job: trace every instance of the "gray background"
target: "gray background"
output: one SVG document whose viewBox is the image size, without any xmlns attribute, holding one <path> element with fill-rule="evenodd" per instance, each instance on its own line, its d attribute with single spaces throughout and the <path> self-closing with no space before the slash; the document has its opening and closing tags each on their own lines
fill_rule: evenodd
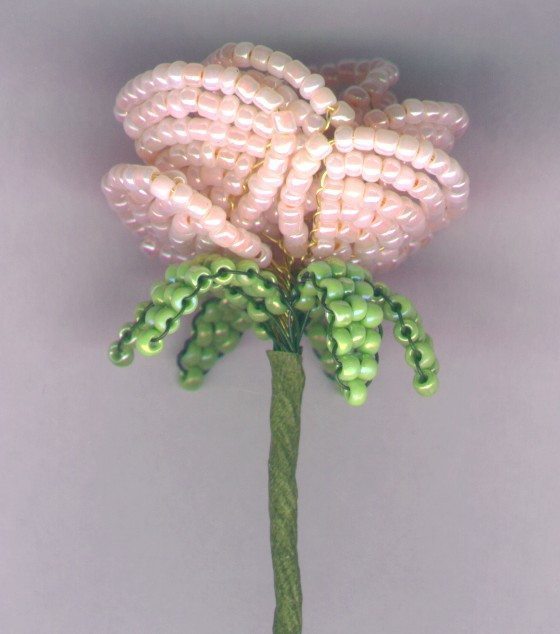
<svg viewBox="0 0 560 634">
<path fill-rule="evenodd" d="M 318 2 L 71 2 L 3 2 L 0 41 L 2 96 L 0 175 L 2 190 L 0 249 L 2 261 L 0 503 L 0 632 L 7 634 L 259 634 L 270 631 L 273 599 L 268 540 L 266 476 L 269 375 L 264 344 L 249 337 L 214 369 L 202 391 L 190 395 L 177 388 L 173 358 L 182 338 L 174 336 L 161 356 L 120 371 L 107 363 L 106 347 L 163 267 L 145 258 L 106 205 L 98 183 L 111 164 L 134 159 L 132 144 L 112 117 L 113 97 L 128 78 L 163 61 L 198 60 L 226 41 L 260 41 L 309 62 L 382 55 L 401 66 L 398 95 L 457 101 L 467 106 L 473 126 L 454 152 L 472 177 L 471 212 L 385 280 L 414 299 L 434 337 L 443 368 L 441 393 L 429 401 L 414 395 L 400 349 L 387 338 L 381 372 L 363 409 L 350 409 L 325 380 L 309 350 L 299 479 L 301 496 L 300 539 L 305 602 L 305 631 L 311 634 L 555 634 L 560 631 L 559 229 L 559 10 L 556 0 L 533 2 Z"/>
</svg>

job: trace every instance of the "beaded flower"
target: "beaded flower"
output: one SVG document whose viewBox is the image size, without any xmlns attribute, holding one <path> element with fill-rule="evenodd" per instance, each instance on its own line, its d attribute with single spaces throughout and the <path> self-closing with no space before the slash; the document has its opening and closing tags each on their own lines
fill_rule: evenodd
<svg viewBox="0 0 560 634">
<path fill-rule="evenodd" d="M 319 71 L 268 47 L 246 43 L 224 45 L 201 63 L 178 62 L 160 65 L 130 80 L 118 94 L 114 113 L 133 142 L 143 165 L 116 164 L 103 178 L 102 191 L 125 225 L 140 237 L 142 249 L 169 263 L 164 279 L 152 288 L 150 300 L 139 305 L 134 320 L 124 326 L 109 353 L 115 365 L 129 365 L 136 350 L 147 357 L 159 353 L 166 335 L 176 332 L 183 316 L 195 313 L 191 334 L 177 357 L 182 387 L 195 390 L 218 358 L 235 348 L 246 329 L 273 343 L 269 358 L 272 370 L 271 443 L 269 481 L 272 551 L 277 605 L 274 622 L 275 634 L 302 632 L 302 603 L 297 556 L 297 489 L 295 479 L 304 377 L 301 362 L 301 340 L 306 334 L 323 367 L 352 406 L 364 404 L 368 387 L 377 374 L 383 322 L 388 321 L 414 372 L 413 387 L 422 395 L 432 395 L 438 387 L 438 365 L 431 342 L 412 303 L 372 276 L 398 265 L 467 208 L 468 177 L 449 151 L 468 126 L 468 116 L 459 104 L 407 99 L 400 104 L 391 89 L 398 80 L 398 68 L 383 59 L 323 65 Z"/>
</svg>

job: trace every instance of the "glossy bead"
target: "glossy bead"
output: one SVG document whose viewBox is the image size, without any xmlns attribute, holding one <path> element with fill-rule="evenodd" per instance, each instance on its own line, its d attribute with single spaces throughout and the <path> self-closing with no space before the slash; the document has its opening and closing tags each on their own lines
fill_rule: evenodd
<svg viewBox="0 0 560 634">
<path fill-rule="evenodd" d="M 332 273 L 335 277 L 341 277 L 346 275 L 347 269 L 347 265 L 342 259 L 331 256 L 324 261 L 330 266 Z"/>
<path fill-rule="evenodd" d="M 243 272 L 242 274 L 235 274 L 235 281 L 237 285 L 242 287 L 249 286 L 254 278 L 250 276 L 251 273 L 255 274 L 260 272 L 260 268 L 257 263 L 249 260 L 241 260 L 236 266 L 236 270 Z"/>
<path fill-rule="evenodd" d="M 212 324 L 206 322 L 199 319 L 197 319 L 195 328 L 196 336 L 196 340 L 197 344 L 201 347 L 206 347 L 212 344 L 214 340 L 214 332 Z"/>
<path fill-rule="evenodd" d="M 365 326 L 362 323 L 354 322 L 348 327 L 350 333 L 352 337 L 352 344 L 354 349 L 358 349 L 365 343 L 366 339 L 367 331 Z"/>
<path fill-rule="evenodd" d="M 164 282 L 158 282 L 153 285 L 150 294 L 152 302 L 157 305 L 161 305 L 165 303 L 164 295 L 166 287 L 169 285 Z"/>
<path fill-rule="evenodd" d="M 214 279 L 214 284 L 219 285 L 224 285 L 228 284 L 233 280 L 234 276 L 233 270 L 235 270 L 235 264 L 230 258 L 216 258 L 210 265 L 210 269 L 213 275 L 218 275 Z"/>
<path fill-rule="evenodd" d="M 343 286 L 344 288 L 344 292 L 345 296 L 352 295 L 355 291 L 355 282 L 349 278 L 344 276 L 339 278 L 338 278 L 340 282 Z"/>
<path fill-rule="evenodd" d="M 206 302 L 203 308 L 204 320 L 208 322 L 213 322 L 217 321 L 221 319 L 222 311 L 222 307 L 220 301 L 215 299 Z"/>
<path fill-rule="evenodd" d="M 366 382 L 370 382 L 377 376 L 378 370 L 378 363 L 374 357 L 369 355 L 363 355 L 361 359 L 361 364 L 360 369 L 359 378 Z"/>
<path fill-rule="evenodd" d="M 426 342 L 419 342 L 414 344 L 414 346 L 408 346 L 405 350 L 405 359 L 408 365 L 414 368 L 418 366 L 423 369 L 428 369 L 433 367 L 436 361 L 434 350 L 431 345 Z"/>
<path fill-rule="evenodd" d="M 362 281 L 365 279 L 366 273 L 363 268 L 351 263 L 347 263 L 347 269 L 346 276 L 355 281 Z"/>
<path fill-rule="evenodd" d="M 204 374 L 200 367 L 194 366 L 189 368 L 186 372 L 181 372 L 179 376 L 179 382 L 182 387 L 187 390 L 192 391 L 197 389 L 201 386 L 203 382 Z"/>
<path fill-rule="evenodd" d="M 231 322 L 231 326 L 236 332 L 242 333 L 252 326 L 253 322 L 245 312 L 242 313 Z"/>
<path fill-rule="evenodd" d="M 328 303 L 329 310 L 334 314 L 334 326 L 337 328 L 344 328 L 350 325 L 353 320 L 353 311 L 352 307 L 348 302 L 339 300 Z"/>
<path fill-rule="evenodd" d="M 169 305 L 177 312 L 179 312 L 184 315 L 190 314 L 195 311 L 198 306 L 198 294 L 196 293 L 196 289 L 185 285 L 175 290 L 172 295 Z"/>
<path fill-rule="evenodd" d="M 136 345 L 137 350 L 144 356 L 153 356 L 159 353 L 163 347 L 163 340 L 154 341 L 160 335 L 159 331 L 154 328 L 147 328 L 139 331 L 137 338 Z"/>
<path fill-rule="evenodd" d="M 224 300 L 230 305 L 236 308 L 241 309 L 245 308 L 248 300 L 244 294 L 240 289 L 230 286 L 224 290 Z"/>
<path fill-rule="evenodd" d="M 390 302 L 386 301 L 383 307 L 385 318 L 394 321 L 398 319 L 399 312 L 402 317 L 415 317 L 417 314 L 414 307 L 409 299 L 401 295 L 390 295 Z"/>
<path fill-rule="evenodd" d="M 301 296 L 293 304 L 296 309 L 303 312 L 309 312 L 317 306 L 317 301 L 315 297 L 307 296 Z"/>
<path fill-rule="evenodd" d="M 352 310 L 352 317 L 353 321 L 358 322 L 362 321 L 366 316 L 368 309 L 368 303 L 360 296 L 356 294 L 352 294 L 345 299 L 351 304 Z M 366 322 L 366 328 L 368 325 Z"/>
<path fill-rule="evenodd" d="M 375 330 L 371 330 L 367 329 L 366 336 L 364 343 L 359 347 L 359 351 L 366 354 L 370 355 L 374 355 L 378 353 L 381 343 L 381 336 L 379 332 Z"/>
<path fill-rule="evenodd" d="M 315 261 L 308 265 L 306 270 L 310 273 L 314 275 L 317 281 L 325 278 L 329 278 L 333 276 L 333 273 L 331 268 L 326 262 L 322 261 Z"/>
<path fill-rule="evenodd" d="M 373 298 L 373 289 L 372 285 L 368 282 L 364 281 L 357 281 L 354 285 L 354 293 L 359 296 L 366 301 L 371 301 Z"/>
<path fill-rule="evenodd" d="M 191 340 L 188 345 L 186 349 L 182 354 L 180 358 L 183 365 L 188 367 L 195 366 L 199 366 L 202 350 L 202 348 L 197 341 Z"/>
<path fill-rule="evenodd" d="M 429 371 L 425 373 L 424 377 L 416 374 L 413 379 L 413 386 L 417 393 L 423 396 L 431 396 L 436 393 L 439 386 L 439 380 L 436 374 Z"/>
<path fill-rule="evenodd" d="M 231 330 L 226 336 L 217 343 L 217 349 L 219 353 L 224 354 L 233 350 L 238 344 L 240 340 L 239 334 Z"/>
<path fill-rule="evenodd" d="M 396 322 L 393 329 L 394 338 L 404 346 L 408 346 L 411 341 L 416 342 L 424 336 L 424 332 L 420 325 L 415 320 L 408 318 L 404 318 L 402 326 L 399 321 Z"/>
<path fill-rule="evenodd" d="M 341 357 L 340 360 L 341 365 L 337 372 L 337 377 L 344 383 L 355 380 L 360 374 L 360 361 L 357 356 L 349 354 Z"/>
<path fill-rule="evenodd" d="M 325 278 L 317 281 L 317 286 L 322 289 L 325 289 L 326 293 L 325 301 L 330 302 L 336 300 L 341 300 L 344 296 L 344 287 L 340 281 L 334 278 Z"/>
<path fill-rule="evenodd" d="M 178 328 L 180 324 L 179 319 L 175 319 L 178 313 L 171 308 L 164 306 L 157 311 L 153 321 L 153 325 L 155 329 L 162 333 L 167 329 L 168 323 L 170 326 L 168 333 L 173 334 Z"/>
<path fill-rule="evenodd" d="M 214 348 L 210 347 L 205 347 L 207 348 L 202 348 L 200 356 L 200 367 L 205 373 L 211 369 L 218 359 L 218 355 Z"/>
<path fill-rule="evenodd" d="M 266 341 L 270 339 L 266 326 L 262 323 L 254 323 L 252 326 L 252 330 L 258 339 Z"/>
<path fill-rule="evenodd" d="M 344 395 L 346 400 L 350 405 L 355 406 L 360 406 L 364 404 L 367 398 L 367 389 L 366 385 L 364 381 L 360 379 L 355 379 L 347 384 L 348 389 L 344 391 Z"/>
<path fill-rule="evenodd" d="M 190 267 L 183 277 L 184 282 L 190 286 L 198 288 L 199 292 L 204 293 L 210 290 L 212 286 L 212 282 L 210 269 L 206 267 L 198 265 L 195 265 Z"/>
<path fill-rule="evenodd" d="M 363 323 L 368 328 L 373 329 L 378 327 L 383 321 L 384 316 L 383 309 L 379 305 L 372 302 L 368 302 L 366 312 Z"/>
<path fill-rule="evenodd" d="M 253 321 L 258 322 L 265 322 L 269 320 L 270 316 L 266 311 L 263 306 L 253 301 L 249 301 L 247 307 L 247 314 Z"/>
<path fill-rule="evenodd" d="M 135 326 L 132 322 L 128 322 L 122 326 L 119 332 L 118 337 L 122 344 L 127 345 L 133 345 L 136 340 L 136 330 Z"/>
<path fill-rule="evenodd" d="M 177 272 L 178 266 L 175 264 L 171 264 L 173 265 L 168 266 L 165 272 L 165 280 L 170 283 L 176 282 L 177 280 Z"/>
<path fill-rule="evenodd" d="M 136 306 L 135 313 L 135 319 L 136 321 L 145 319 L 144 318 L 144 316 L 147 310 L 152 306 L 151 302 L 146 301 L 140 303 Z"/>
<path fill-rule="evenodd" d="M 332 352 L 338 356 L 344 355 L 350 353 L 353 347 L 351 332 L 346 328 L 333 328 L 331 335 L 327 340 L 327 346 L 330 352 Z M 336 343 L 336 351 L 335 349 L 335 345 Z"/>
<path fill-rule="evenodd" d="M 320 360 L 323 366 L 323 369 L 326 374 L 332 377 L 336 370 L 337 364 L 336 360 L 333 357 L 329 352 L 327 352 L 320 355 Z"/>
<path fill-rule="evenodd" d="M 128 366 L 132 363 L 134 356 L 133 352 L 131 348 L 127 346 L 119 346 L 117 341 L 111 344 L 109 351 L 109 357 L 112 363 L 117 366 L 122 367 Z"/>
<path fill-rule="evenodd" d="M 265 298 L 265 304 L 266 310 L 270 313 L 274 315 L 281 315 L 286 313 L 287 307 L 285 303 L 283 302 L 279 292 L 276 293 Z"/>
</svg>

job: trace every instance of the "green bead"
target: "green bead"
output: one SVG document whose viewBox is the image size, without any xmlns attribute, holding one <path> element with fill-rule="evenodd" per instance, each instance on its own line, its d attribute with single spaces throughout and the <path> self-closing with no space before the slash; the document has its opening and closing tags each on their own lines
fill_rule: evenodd
<svg viewBox="0 0 560 634">
<path fill-rule="evenodd" d="M 368 308 L 368 304 L 363 298 L 356 294 L 352 294 L 345 299 L 348 301 L 352 308 L 353 315 L 352 316 L 354 322 L 359 322 L 363 320 L 366 316 Z"/>
<path fill-rule="evenodd" d="M 200 363 L 202 348 L 195 339 L 189 341 L 186 348 L 180 357 L 181 363 L 185 366 L 189 367 L 194 366 L 198 366 Z"/>
<path fill-rule="evenodd" d="M 198 389 L 202 385 L 204 377 L 204 374 L 201 368 L 195 366 L 190 368 L 185 372 L 181 372 L 179 378 L 180 385 L 185 389 L 191 391 Z"/>
<path fill-rule="evenodd" d="M 187 315 L 192 313 L 197 309 L 199 300 L 196 290 L 189 286 L 183 286 L 174 291 L 170 301 L 170 305 L 175 311 L 179 312 L 183 315 Z"/>
<path fill-rule="evenodd" d="M 319 344 L 317 345 L 323 344 L 326 340 L 326 332 L 324 324 L 317 321 L 309 325 L 307 329 L 307 335 L 312 345 Z"/>
<path fill-rule="evenodd" d="M 274 315 L 281 315 L 287 313 L 287 306 L 282 300 L 281 296 L 278 291 L 276 294 L 265 298 L 265 306 L 268 312 Z"/>
<path fill-rule="evenodd" d="M 357 356 L 349 354 L 340 358 L 341 365 L 337 371 L 337 375 L 340 380 L 341 381 L 346 383 L 354 380 L 358 378 L 360 374 L 360 370 L 361 366 L 360 361 Z"/>
<path fill-rule="evenodd" d="M 359 378 L 367 382 L 371 381 L 377 376 L 378 370 L 378 363 L 373 356 L 366 355 L 362 355 L 361 361 L 361 365 L 360 369 Z"/>
<path fill-rule="evenodd" d="M 345 296 L 352 295 L 355 291 L 355 283 L 353 280 L 348 277 L 340 277 L 342 278 L 338 278 L 340 283 L 342 284 L 344 288 L 344 292 Z"/>
<path fill-rule="evenodd" d="M 423 396 L 431 396 L 436 393 L 439 386 L 439 380 L 436 374 L 432 372 L 428 371 L 423 377 L 417 374 L 414 377 L 413 382 L 413 386 L 417 393 Z"/>
<path fill-rule="evenodd" d="M 136 331 L 135 324 L 129 322 L 125 324 L 120 328 L 118 339 L 124 344 L 134 345 L 136 339 Z"/>
<path fill-rule="evenodd" d="M 249 285 L 254 277 L 250 275 L 251 273 L 255 274 L 259 273 L 260 269 L 257 263 L 251 260 L 241 260 L 236 267 L 237 270 L 245 274 L 236 274 L 234 279 L 237 285 L 243 287 Z"/>
<path fill-rule="evenodd" d="M 362 323 L 353 322 L 348 328 L 352 337 L 353 348 L 356 349 L 360 348 L 364 344 L 366 340 L 367 331 L 365 327 Z"/>
<path fill-rule="evenodd" d="M 144 323 L 149 326 L 154 326 L 155 320 L 159 311 L 162 306 L 160 305 L 151 305 L 146 312 L 144 318 Z"/>
<path fill-rule="evenodd" d="M 160 335 L 159 331 L 154 328 L 141 329 L 138 334 L 136 344 L 137 351 L 146 356 L 153 356 L 159 353 L 163 347 L 163 340 L 154 341 Z"/>
<path fill-rule="evenodd" d="M 129 365 L 132 363 L 134 356 L 133 350 L 127 346 L 119 346 L 118 341 L 111 344 L 109 351 L 109 357 L 112 363 L 119 367 L 124 367 Z"/>
<path fill-rule="evenodd" d="M 348 302 L 339 300 L 329 303 L 328 307 L 334 316 L 334 327 L 347 327 L 353 322 L 353 310 L 351 306 Z"/>
<path fill-rule="evenodd" d="M 309 312 L 317 306 L 317 301 L 315 297 L 307 296 L 302 296 L 293 304 L 296 309 L 302 312 Z"/>
<path fill-rule="evenodd" d="M 327 278 L 320 280 L 316 285 L 327 292 L 322 295 L 327 295 L 324 299 L 328 302 L 338 300 L 342 300 L 344 297 L 344 287 L 340 281 L 336 279 L 332 278 Z"/>
<path fill-rule="evenodd" d="M 209 322 L 213 322 L 221 319 L 222 311 L 222 307 L 219 300 L 212 299 L 205 303 L 203 309 L 204 319 Z"/>
<path fill-rule="evenodd" d="M 347 384 L 348 389 L 344 391 L 344 395 L 346 400 L 350 405 L 355 406 L 360 406 L 364 404 L 366 400 L 367 396 L 367 389 L 366 385 L 364 381 L 360 379 L 355 379 Z"/>
<path fill-rule="evenodd" d="M 312 279 L 306 279 L 305 282 L 299 282 L 297 288 L 299 295 L 303 297 L 316 297 L 318 293 L 317 289 Z"/>
<path fill-rule="evenodd" d="M 222 321 L 217 321 L 214 326 L 214 335 L 216 339 L 224 339 L 231 331 L 230 326 L 226 322 Z"/>
<path fill-rule="evenodd" d="M 346 276 L 356 282 L 365 280 L 366 275 L 366 271 L 361 267 L 355 264 L 351 263 L 347 263 L 347 269 Z"/>
<path fill-rule="evenodd" d="M 165 303 L 165 299 L 164 294 L 168 284 L 160 281 L 153 285 L 150 294 L 153 304 L 157 305 L 161 305 Z"/>
<path fill-rule="evenodd" d="M 365 300 L 367 301 L 371 301 L 374 295 L 373 286 L 369 282 L 365 281 L 355 281 L 355 287 L 354 292 Z"/>
<path fill-rule="evenodd" d="M 270 316 L 262 306 L 253 301 L 249 301 L 247 308 L 247 314 L 253 321 L 258 322 L 264 322 L 269 320 Z"/>
<path fill-rule="evenodd" d="M 270 282 L 260 279 L 260 277 L 255 277 L 251 279 L 249 284 L 245 286 L 244 290 L 246 294 L 252 297 L 260 298 L 264 298 L 268 296 L 273 288 Z"/>
<path fill-rule="evenodd" d="M 177 280 L 177 272 L 178 266 L 174 264 L 170 264 L 172 265 L 168 266 L 165 272 L 165 280 L 170 283 L 176 282 Z"/>
<path fill-rule="evenodd" d="M 203 259 L 201 258 L 197 258 L 198 265 L 193 261 L 188 261 L 182 262 L 177 266 L 175 276 L 175 280 L 168 280 L 171 281 L 184 281 L 185 277 L 192 266 L 201 266 Z"/>
<path fill-rule="evenodd" d="M 367 328 L 372 329 L 377 328 L 383 321 L 384 313 L 382 308 L 377 304 L 372 302 L 368 302 L 367 307 L 366 314 L 364 318 L 363 323 Z"/>
<path fill-rule="evenodd" d="M 230 272 L 236 268 L 235 264 L 230 258 L 220 257 L 212 261 L 210 265 L 210 269 L 213 274 L 219 276 L 214 278 L 214 285 L 227 285 L 234 279 L 234 273 Z"/>
<path fill-rule="evenodd" d="M 405 350 L 405 359 L 408 365 L 414 368 L 418 366 L 423 369 L 428 369 L 434 366 L 436 359 L 434 351 L 431 345 L 426 342 L 419 342 L 412 346 L 408 346 Z"/>
<path fill-rule="evenodd" d="M 381 336 L 379 332 L 375 330 L 371 330 L 367 329 L 366 336 L 364 343 L 359 347 L 359 351 L 365 354 L 374 355 L 378 353 L 381 343 Z"/>
<path fill-rule="evenodd" d="M 246 307 L 247 303 L 247 299 L 243 293 L 239 289 L 235 287 L 230 286 L 224 290 L 224 300 L 229 304 L 234 307 L 242 309 Z"/>
<path fill-rule="evenodd" d="M 176 311 L 169 307 L 165 306 L 161 308 L 160 307 L 154 318 L 153 326 L 162 334 L 169 326 L 168 334 L 172 334 L 177 331 L 180 325 L 180 320 L 177 316 Z"/>
<path fill-rule="evenodd" d="M 261 271 L 260 272 L 260 276 L 268 281 L 272 285 L 278 287 L 279 285 L 278 279 L 276 275 L 271 271 L 267 270 L 263 270 Z"/>
<path fill-rule="evenodd" d="M 218 355 L 215 349 L 211 347 L 202 348 L 200 358 L 200 366 L 205 373 L 210 370 L 216 362 L 218 358 Z"/>
<path fill-rule="evenodd" d="M 386 284 L 380 282 L 376 282 L 376 283 L 372 285 L 374 294 L 373 299 L 376 303 L 383 304 L 385 301 L 385 297 L 391 295 L 391 291 Z"/>
<path fill-rule="evenodd" d="M 318 321 L 323 322 L 325 317 L 324 308 L 320 305 L 315 305 L 312 309 L 308 311 L 308 320 L 310 323 L 314 321 Z"/>
<path fill-rule="evenodd" d="M 197 344 L 202 347 L 206 347 L 212 344 L 214 340 L 214 330 L 212 324 L 197 318 L 195 326 L 196 340 Z"/>
<path fill-rule="evenodd" d="M 233 331 L 230 331 L 227 336 L 217 343 L 217 349 L 220 354 L 225 354 L 233 350 L 238 344 L 240 340 L 239 334 Z"/>
<path fill-rule="evenodd" d="M 333 376 L 336 371 L 337 365 L 338 365 L 336 360 L 330 352 L 325 352 L 320 356 L 320 360 L 323 366 L 323 370 L 328 374 Z"/>
<path fill-rule="evenodd" d="M 416 310 L 409 299 L 401 295 L 391 295 L 390 301 L 386 301 L 383 307 L 385 316 L 385 318 L 393 321 L 397 321 L 399 317 L 399 313 L 404 318 L 412 318 L 416 316 Z"/>
<path fill-rule="evenodd" d="M 419 324 L 414 320 L 409 318 L 405 318 L 402 325 L 398 320 L 393 327 L 394 338 L 402 345 L 407 346 L 411 343 L 409 341 L 416 342 L 422 339 L 425 333 Z"/>
<path fill-rule="evenodd" d="M 347 354 L 352 351 L 352 336 L 347 328 L 333 328 L 331 335 L 327 340 L 327 344 L 329 351 L 333 352 L 335 347 L 333 343 L 336 343 L 336 349 L 335 354 L 339 356 Z"/>
<path fill-rule="evenodd" d="M 316 277 L 314 278 L 318 281 L 325 278 L 329 278 L 333 276 L 333 273 L 331 268 L 326 262 L 322 261 L 316 261 L 309 264 L 305 270 Z"/>
<path fill-rule="evenodd" d="M 266 341 L 270 339 L 266 326 L 262 323 L 255 323 L 252 325 L 252 329 L 255 335 L 258 339 Z"/>
<path fill-rule="evenodd" d="M 345 262 L 341 259 L 333 256 L 326 258 L 325 262 L 331 267 L 332 273 L 335 277 L 341 277 L 346 275 L 347 270 L 347 266 Z"/>
<path fill-rule="evenodd" d="M 246 313 L 241 313 L 231 324 L 232 328 L 236 331 L 242 333 L 244 332 L 253 325 L 252 321 Z"/>
<path fill-rule="evenodd" d="M 143 319 L 143 317 L 146 311 L 152 304 L 152 302 L 146 301 L 140 303 L 136 306 L 135 313 L 135 320 L 137 321 L 141 319 Z"/>
<path fill-rule="evenodd" d="M 206 267 L 198 265 L 195 265 L 190 267 L 182 277 L 183 280 L 188 286 L 197 287 L 202 294 L 210 290 L 212 286 L 212 282 L 210 269 Z"/>
</svg>

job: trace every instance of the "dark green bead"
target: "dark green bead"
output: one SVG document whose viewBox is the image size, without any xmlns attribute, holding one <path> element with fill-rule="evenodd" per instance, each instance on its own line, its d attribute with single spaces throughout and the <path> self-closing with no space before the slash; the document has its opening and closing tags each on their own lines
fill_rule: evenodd
<svg viewBox="0 0 560 634">
<path fill-rule="evenodd" d="M 335 373 L 337 366 L 337 362 L 330 352 L 324 352 L 320 357 L 321 362 L 324 370 L 327 374 L 332 375 Z"/>
<path fill-rule="evenodd" d="M 196 339 L 197 344 L 202 347 L 206 347 L 212 344 L 214 340 L 214 330 L 212 324 L 201 319 L 197 319 L 195 327 Z"/>
<path fill-rule="evenodd" d="M 278 287 L 279 285 L 278 279 L 276 275 L 271 271 L 267 270 L 263 270 L 261 271 L 260 272 L 260 276 L 268 281 L 272 285 Z"/>
<path fill-rule="evenodd" d="M 204 373 L 200 367 L 193 366 L 185 372 L 181 372 L 179 378 L 180 385 L 186 390 L 193 391 L 197 389 L 202 385 L 204 377 Z"/>
<path fill-rule="evenodd" d="M 254 277 L 249 281 L 251 282 L 244 287 L 244 292 L 248 295 L 252 297 L 260 298 L 264 298 L 268 296 L 273 288 L 270 282 L 260 279 L 260 277 Z"/>
<path fill-rule="evenodd" d="M 265 325 L 262 323 L 254 323 L 253 322 L 252 329 L 256 337 L 261 340 L 269 340 L 269 337 L 270 338 Z"/>
<path fill-rule="evenodd" d="M 423 377 L 417 374 L 413 377 L 413 386 L 417 393 L 423 396 L 431 396 L 436 393 L 439 386 L 439 380 L 436 374 L 428 371 L 424 375 Z"/>
<path fill-rule="evenodd" d="M 138 352 L 145 356 L 153 356 L 159 353 L 163 347 L 163 341 L 159 340 L 155 341 L 156 338 L 160 336 L 159 331 L 154 328 L 147 328 L 139 331 L 137 338 L 136 345 Z"/>
<path fill-rule="evenodd" d="M 390 296 L 391 292 L 387 285 L 381 282 L 377 282 L 372 285 L 374 294 L 373 299 L 376 303 L 383 304 L 385 301 L 385 297 Z"/>
<path fill-rule="evenodd" d="M 217 345 L 217 349 L 221 354 L 225 354 L 233 350 L 238 344 L 240 340 L 239 334 L 234 331 L 230 331 L 226 337 L 216 344 Z"/>
<path fill-rule="evenodd" d="M 211 369 L 218 359 L 218 355 L 215 349 L 211 347 L 202 348 L 200 358 L 200 366 L 202 370 L 206 372 Z"/>
<path fill-rule="evenodd" d="M 214 322 L 221 319 L 222 313 L 222 309 L 221 305 L 219 301 L 215 299 L 205 302 L 203 309 L 204 315 L 204 319 L 209 322 Z"/>
<path fill-rule="evenodd" d="M 313 322 L 307 329 L 307 334 L 310 341 L 312 345 L 316 344 L 320 344 L 326 341 L 326 333 L 325 326 L 319 322 Z"/>
<path fill-rule="evenodd" d="M 315 297 L 307 296 L 302 296 L 294 303 L 294 307 L 298 310 L 302 312 L 309 312 L 317 306 L 317 300 Z"/>
<path fill-rule="evenodd" d="M 331 267 L 332 273 L 335 277 L 341 277 L 347 275 L 347 266 L 345 262 L 341 259 L 333 256 L 326 258 L 325 262 Z"/>
<path fill-rule="evenodd" d="M 195 366 L 199 366 L 202 351 L 202 347 L 194 340 L 190 340 L 185 350 L 182 354 L 180 358 L 183 365 L 188 367 Z"/>
<path fill-rule="evenodd" d="M 230 326 L 226 322 L 222 321 L 217 321 L 214 326 L 214 335 L 216 339 L 223 339 L 228 336 L 231 331 Z"/>
<path fill-rule="evenodd" d="M 239 315 L 231 324 L 232 328 L 238 332 L 242 333 L 252 326 L 254 322 L 250 319 L 248 315 L 244 312 Z"/>
<path fill-rule="evenodd" d="M 277 290 L 276 293 L 272 295 L 265 298 L 265 306 L 268 312 L 274 315 L 281 315 L 286 313 L 288 309 L 286 305 L 282 300 L 280 293 Z"/>
<path fill-rule="evenodd" d="M 404 318 L 414 318 L 417 314 L 414 307 L 409 299 L 401 295 L 391 295 L 390 301 L 386 301 L 383 307 L 386 320 L 398 321 L 399 314 Z"/>
<path fill-rule="evenodd" d="M 111 344 L 109 351 L 109 357 L 112 363 L 119 367 L 124 367 L 129 365 L 132 363 L 134 356 L 133 350 L 129 347 L 119 346 L 118 341 Z"/>
<path fill-rule="evenodd" d="M 323 294 L 325 301 L 330 302 L 330 301 L 341 300 L 344 298 L 344 287 L 340 281 L 334 278 L 326 278 L 321 280 L 317 284 L 317 286 L 325 291 Z"/>
<path fill-rule="evenodd" d="M 353 406 L 360 406 L 364 404 L 367 398 L 367 387 L 364 381 L 360 379 L 355 379 L 347 384 L 348 389 L 344 393 L 345 398 L 348 403 Z"/>
<path fill-rule="evenodd" d="M 300 282 L 297 287 L 299 295 L 302 297 L 316 297 L 318 293 L 317 289 L 312 279 L 306 279 L 306 281 L 302 283 Z"/>
<path fill-rule="evenodd" d="M 384 314 L 382 308 L 378 304 L 371 302 L 367 303 L 367 308 L 363 323 L 366 328 L 373 329 L 378 327 L 383 321 Z"/>
<path fill-rule="evenodd" d="M 252 320 L 256 322 L 264 322 L 269 320 L 270 316 L 266 311 L 263 306 L 253 301 L 249 301 L 247 308 L 247 313 Z"/>
<path fill-rule="evenodd" d="M 376 330 L 369 330 L 369 328 L 366 332 L 366 337 L 364 343 L 359 347 L 359 351 L 369 355 L 374 355 L 378 353 L 380 347 L 381 341 L 381 337 L 380 333 Z"/>
</svg>

